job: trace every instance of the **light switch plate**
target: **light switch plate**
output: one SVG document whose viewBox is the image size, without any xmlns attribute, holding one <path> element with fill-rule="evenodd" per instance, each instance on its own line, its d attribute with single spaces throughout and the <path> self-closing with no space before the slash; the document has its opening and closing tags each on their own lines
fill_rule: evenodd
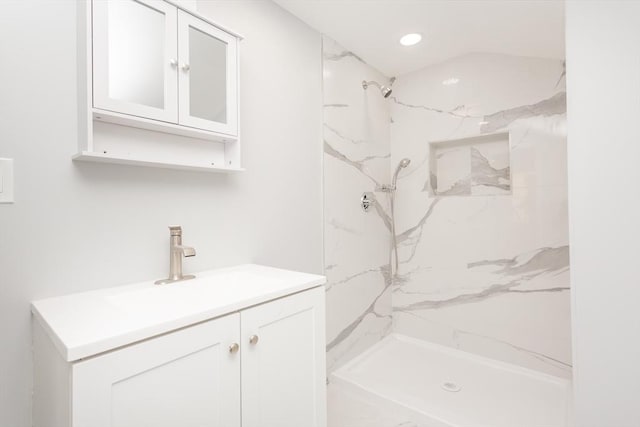
<svg viewBox="0 0 640 427">
<path fill-rule="evenodd" d="M 14 203 L 13 163 L 13 159 L 0 158 L 0 203 Z"/>
</svg>

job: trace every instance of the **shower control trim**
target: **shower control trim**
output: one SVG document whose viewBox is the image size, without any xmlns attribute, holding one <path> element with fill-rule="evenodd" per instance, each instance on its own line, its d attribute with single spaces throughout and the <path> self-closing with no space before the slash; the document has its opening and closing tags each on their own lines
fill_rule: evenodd
<svg viewBox="0 0 640 427">
<path fill-rule="evenodd" d="M 371 192 L 364 192 L 361 197 L 360 201 L 361 203 L 361 207 L 364 212 L 369 212 L 369 211 L 373 206 L 376 202 L 375 195 Z"/>
</svg>

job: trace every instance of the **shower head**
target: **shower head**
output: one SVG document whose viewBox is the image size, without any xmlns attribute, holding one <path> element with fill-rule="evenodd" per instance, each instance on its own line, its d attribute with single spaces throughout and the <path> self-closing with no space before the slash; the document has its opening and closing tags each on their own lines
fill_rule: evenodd
<svg viewBox="0 0 640 427">
<path fill-rule="evenodd" d="M 403 158 L 399 163 L 397 166 L 393 176 L 392 183 L 392 188 L 395 189 L 398 175 L 401 169 L 408 167 L 411 161 L 409 158 Z"/>
<path fill-rule="evenodd" d="M 383 97 L 387 98 L 391 95 L 392 91 L 390 87 L 382 85 L 374 81 L 363 81 L 362 84 L 363 89 L 368 89 L 369 85 L 373 85 L 379 88 Z"/>
</svg>

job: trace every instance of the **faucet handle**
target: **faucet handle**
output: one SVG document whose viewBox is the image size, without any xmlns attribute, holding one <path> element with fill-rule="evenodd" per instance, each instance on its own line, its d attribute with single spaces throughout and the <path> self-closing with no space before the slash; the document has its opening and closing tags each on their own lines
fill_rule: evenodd
<svg viewBox="0 0 640 427">
<path fill-rule="evenodd" d="M 196 252 L 194 248 L 190 247 L 182 246 L 182 251 L 184 256 L 187 257 L 192 257 L 196 255 Z"/>
<path fill-rule="evenodd" d="M 182 234 L 182 230 L 181 226 L 169 226 L 170 234 L 172 236 L 181 236 Z"/>
</svg>

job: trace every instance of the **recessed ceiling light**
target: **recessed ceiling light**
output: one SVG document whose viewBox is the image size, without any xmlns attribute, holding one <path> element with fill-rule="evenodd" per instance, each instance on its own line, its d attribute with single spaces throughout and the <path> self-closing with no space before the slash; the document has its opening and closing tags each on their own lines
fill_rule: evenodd
<svg viewBox="0 0 640 427">
<path fill-rule="evenodd" d="M 404 35 L 400 40 L 400 43 L 405 46 L 410 46 L 414 45 L 418 43 L 422 40 L 422 35 L 418 33 L 412 33 Z"/>
<path fill-rule="evenodd" d="M 459 79 L 455 77 L 451 77 L 443 81 L 442 84 L 447 86 L 450 85 L 454 85 L 458 83 L 459 81 Z"/>
</svg>

